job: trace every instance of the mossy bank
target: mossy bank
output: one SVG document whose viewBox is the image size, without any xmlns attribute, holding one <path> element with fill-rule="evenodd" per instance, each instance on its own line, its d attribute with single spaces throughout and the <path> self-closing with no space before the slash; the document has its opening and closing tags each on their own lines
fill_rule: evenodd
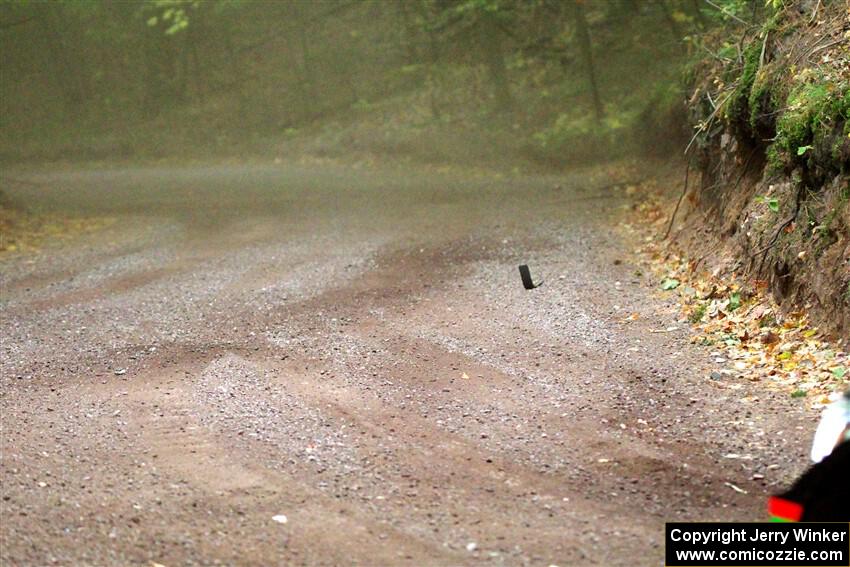
<svg viewBox="0 0 850 567">
<path fill-rule="evenodd" d="M 850 10 L 843 0 L 820 2 L 792 2 L 777 4 L 763 23 L 742 25 L 738 37 L 728 35 L 705 38 L 704 57 L 688 69 L 690 119 L 695 132 L 688 151 L 690 163 L 702 174 L 689 198 L 701 229 L 716 233 L 733 257 L 732 267 L 766 283 L 784 308 L 806 307 L 823 326 L 845 337 L 850 326 L 850 120 Z"/>
</svg>

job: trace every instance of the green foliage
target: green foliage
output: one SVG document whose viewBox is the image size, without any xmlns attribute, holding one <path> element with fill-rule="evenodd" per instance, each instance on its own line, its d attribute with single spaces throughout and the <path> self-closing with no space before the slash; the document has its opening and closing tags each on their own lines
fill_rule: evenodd
<svg viewBox="0 0 850 567">
<path fill-rule="evenodd" d="M 769 210 L 775 213 L 779 212 L 779 201 L 777 198 L 759 195 L 754 198 L 754 201 L 758 203 L 762 203 L 766 204 Z"/>
<path fill-rule="evenodd" d="M 779 203 L 778 199 L 774 198 L 769 198 L 767 201 L 768 209 L 775 213 L 779 212 Z"/>
<path fill-rule="evenodd" d="M 157 14 L 149 17 L 146 21 L 147 25 L 151 27 L 155 27 L 162 23 L 165 28 L 164 33 L 167 35 L 173 35 L 189 27 L 189 10 L 197 10 L 201 3 L 200 0 L 148 0 L 147 10 L 156 12 Z"/>
<path fill-rule="evenodd" d="M 595 151 L 601 148 L 609 148 L 615 146 L 634 119 L 634 115 L 626 115 L 614 113 L 609 113 L 600 123 L 587 113 L 577 116 L 573 114 L 561 113 L 552 125 L 533 134 L 533 138 L 542 148 L 551 152 L 576 152 L 580 153 L 585 149 Z"/>
<path fill-rule="evenodd" d="M 788 18 L 789 9 L 785 9 L 783 2 L 768 0 L 767 5 L 772 11 L 758 31 L 745 43 L 738 63 L 737 46 L 728 42 L 723 43 L 715 58 L 724 61 L 720 68 L 723 82 L 734 87 L 723 106 L 723 117 L 739 138 L 743 138 L 746 143 L 773 138 L 772 143 L 768 143 L 766 153 L 770 171 L 790 171 L 799 166 L 810 167 L 830 159 L 838 165 L 847 153 L 850 145 L 850 129 L 847 118 L 850 113 L 850 83 L 842 73 L 827 73 L 814 66 L 801 71 L 765 61 L 765 55 L 781 37 L 795 31 L 796 20 Z M 728 14 L 738 14 L 739 5 L 733 1 L 719 4 Z M 818 173 L 822 177 L 837 173 L 842 167 L 834 165 Z M 843 124 L 844 136 L 836 136 Z M 777 208 L 768 203 L 772 211 Z"/>
<path fill-rule="evenodd" d="M 708 12 L 708 16 L 722 23 L 727 23 L 736 22 L 741 23 L 743 18 L 746 18 L 752 9 L 752 4 L 751 0 L 713 0 L 712 4 L 715 9 Z"/>
<path fill-rule="evenodd" d="M 759 67 L 761 48 L 756 42 L 751 42 L 744 52 L 744 63 L 742 71 L 739 77 L 734 91 L 726 105 L 725 110 L 727 120 L 734 121 L 741 118 L 743 122 L 747 122 L 750 105 L 751 92 Z"/>
<path fill-rule="evenodd" d="M 740 292 L 734 292 L 730 294 L 728 307 L 730 311 L 734 311 L 741 307 L 741 297 Z"/>
</svg>

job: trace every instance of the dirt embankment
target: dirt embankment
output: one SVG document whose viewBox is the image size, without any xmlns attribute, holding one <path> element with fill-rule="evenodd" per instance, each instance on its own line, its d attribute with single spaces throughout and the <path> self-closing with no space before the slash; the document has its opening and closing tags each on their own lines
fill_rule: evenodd
<svg viewBox="0 0 850 567">
<path fill-rule="evenodd" d="M 691 95 L 688 106 L 695 134 L 689 148 L 691 179 L 698 178 L 686 201 L 691 208 L 685 230 L 679 230 L 678 238 L 705 243 L 709 232 L 723 243 L 724 255 L 704 249 L 703 257 L 726 257 L 729 270 L 747 274 L 768 287 L 784 309 L 808 308 L 813 318 L 825 328 L 844 336 L 850 328 L 850 124 L 850 13 L 844 1 L 816 3 L 795 2 L 773 14 L 763 25 L 742 29 L 740 38 L 724 37 L 707 38 L 705 47 L 711 54 L 690 69 Z"/>
</svg>

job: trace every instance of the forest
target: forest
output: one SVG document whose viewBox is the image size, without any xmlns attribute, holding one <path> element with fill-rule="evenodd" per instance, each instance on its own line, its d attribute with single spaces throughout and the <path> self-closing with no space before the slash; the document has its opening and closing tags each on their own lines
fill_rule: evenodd
<svg viewBox="0 0 850 567">
<path fill-rule="evenodd" d="M 699 34 L 741 18 L 764 18 L 770 7 L 731 0 L 717 5 L 698 0 L 576 2 L 479 0 L 390 2 L 380 1 L 256 2 L 233 0 L 142 0 L 126 2 L 2 2 L 2 154 L 5 158 L 58 157 L 162 156 L 209 151 L 234 154 L 244 148 L 256 149 L 337 125 L 338 136 L 354 121 L 379 122 L 384 131 L 362 133 L 380 139 L 354 140 L 354 144 L 399 144 L 398 152 L 434 131 L 483 131 L 502 141 L 516 138 L 521 150 L 537 159 L 557 161 L 566 153 L 585 160 L 598 152 L 622 152 L 614 142 L 638 129 L 654 129 L 683 96 L 677 80 L 687 56 L 705 49 Z M 640 138 L 634 142 L 651 145 L 670 139 L 665 136 Z M 688 129 L 671 121 L 665 127 Z"/>
</svg>

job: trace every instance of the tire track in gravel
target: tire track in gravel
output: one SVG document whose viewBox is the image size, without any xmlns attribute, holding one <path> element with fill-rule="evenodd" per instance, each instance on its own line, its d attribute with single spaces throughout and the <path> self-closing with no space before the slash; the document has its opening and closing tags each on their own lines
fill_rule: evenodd
<svg viewBox="0 0 850 567">
<path fill-rule="evenodd" d="M 462 355 L 448 353 L 438 346 L 420 339 L 381 337 L 371 336 L 371 343 L 353 338 L 350 330 L 344 335 L 328 332 L 316 327 L 316 320 L 311 318 L 309 332 L 305 336 L 314 337 L 335 353 L 334 364 L 318 373 L 326 380 L 332 380 L 337 376 L 385 376 L 390 373 L 408 377 L 408 383 L 403 395 L 389 396 L 380 396 L 383 407 L 393 407 L 406 414 L 401 421 L 405 424 L 418 423 L 415 427 L 400 427 L 398 431 L 405 432 L 405 436 L 397 441 L 400 447 L 421 446 L 420 438 L 456 437 L 456 431 L 447 430 L 439 419 L 434 425 L 433 420 L 422 419 L 406 410 L 405 403 L 412 399 L 421 401 L 417 411 L 427 411 L 445 415 L 459 414 L 465 417 L 464 407 L 473 407 L 484 399 L 506 400 L 499 390 L 493 391 L 493 385 L 505 386 L 515 382 L 515 377 L 502 375 L 487 368 L 489 380 L 432 379 L 419 381 L 420 376 L 445 374 L 449 367 L 453 373 L 459 374 L 461 368 L 473 369 L 475 362 Z M 347 290 L 336 290 L 328 293 L 333 296 L 337 295 L 355 297 L 356 310 L 369 311 L 373 308 L 362 300 L 370 294 L 380 296 L 384 306 L 388 305 L 387 289 L 382 289 L 381 281 L 409 271 L 408 266 L 398 272 L 385 270 L 379 279 L 370 274 L 365 278 L 370 284 L 354 282 L 354 288 L 360 290 L 358 294 Z M 574 437 L 571 442 L 580 446 L 583 438 L 593 438 L 594 423 L 579 427 L 573 418 L 563 419 L 565 415 L 538 414 L 534 418 L 547 423 L 552 430 L 572 431 Z M 484 462 L 495 453 L 491 448 L 485 448 L 483 453 L 463 436 L 460 453 L 465 458 L 452 469 L 469 471 L 470 455 L 475 454 L 479 462 Z M 550 482 L 524 471 L 526 480 L 523 484 L 533 486 L 559 484 L 561 489 L 572 484 L 572 492 L 576 492 L 579 484 L 585 484 L 596 471 L 584 469 L 579 479 L 565 485 L 562 477 Z M 638 453 L 631 460 L 640 463 L 639 467 L 642 471 L 663 469 L 668 465 L 658 457 Z M 384 355 L 392 353 L 392 359 L 383 366 L 363 365 L 363 352 L 377 352 L 376 347 L 382 348 Z M 336 303 L 334 311 L 342 320 L 353 319 L 361 320 L 357 326 L 374 330 L 375 326 L 362 321 L 363 316 Z M 451 452 L 450 445 L 435 443 L 426 449 L 426 453 L 439 454 L 443 465 Z M 370 405 L 366 411 L 362 408 L 347 408 L 343 415 L 379 415 L 388 411 Z M 279 342 L 280 346 L 296 347 L 300 350 L 311 352 L 317 347 L 289 337 Z M 518 409 L 514 405 L 502 403 L 484 411 L 488 414 L 510 415 Z M 505 435 L 487 442 L 499 452 L 510 446 L 510 428 Z M 553 531 L 552 540 L 541 546 L 541 550 L 551 549 L 559 537 L 563 526 L 562 522 Z M 490 422 L 487 426 L 488 434 L 482 434 L 479 429 L 476 435 L 486 439 L 499 429 L 499 424 Z M 379 391 L 386 381 L 376 378 L 375 383 L 365 386 L 366 391 Z M 406 456 L 395 458 L 392 462 L 415 463 L 416 459 Z M 300 306 L 301 310 L 315 314 L 310 301 Z M 308 361 L 307 367 L 317 373 L 316 362 L 321 366 L 321 361 Z M 426 364 L 422 366 L 406 364 L 406 360 L 423 360 Z M 461 386 L 462 399 L 457 398 L 458 391 L 448 387 L 456 384 Z M 363 383 L 349 383 L 345 387 L 365 389 Z M 413 470 L 427 470 L 427 463 L 423 462 L 414 466 Z M 324 295 L 313 300 L 326 305 L 327 299 Z M 307 389 L 318 389 L 319 385 L 312 380 Z M 436 485 L 444 485 L 448 479 L 437 479 Z M 384 425 L 369 428 L 378 431 L 385 429 Z M 638 443 L 628 445 L 633 449 L 638 447 Z M 430 284 L 419 279 L 423 287 Z M 563 467 L 576 465 L 563 462 Z M 351 400 L 354 396 L 348 395 L 346 399 Z M 337 318 L 331 318 L 329 322 L 333 323 Z M 588 510 L 592 507 L 588 504 L 584 504 Z M 386 267 L 388 262 L 379 262 Z M 258 411 L 253 407 L 252 415 Z M 595 508 L 606 508 L 596 504 Z M 324 403 L 317 399 L 316 404 Z"/>
<path fill-rule="evenodd" d="M 395 407 L 400 400 L 403 415 L 393 421 L 401 423 L 390 430 L 399 432 L 385 444 L 379 444 L 369 449 L 368 454 L 382 455 L 384 463 L 381 469 L 398 470 L 389 486 L 402 486 L 404 478 L 418 478 L 418 484 L 430 484 L 436 487 L 455 487 L 458 491 L 458 501 L 464 503 L 450 514 L 464 519 L 439 518 L 441 523 L 472 526 L 481 524 L 481 518 L 464 518 L 464 511 L 469 505 L 471 495 L 481 492 L 482 504 L 473 507 L 477 510 L 488 509 L 490 517 L 497 518 L 512 514 L 525 507 L 524 502 L 528 500 L 532 509 L 524 513 L 531 517 L 539 499 L 554 500 L 552 493 L 559 494 L 564 493 L 563 479 L 549 479 L 534 470 L 529 470 L 523 465 L 517 465 L 510 456 L 500 459 L 499 438 L 493 442 L 493 448 L 480 448 L 467 437 L 448 430 L 439 423 L 404 410 L 403 400 L 397 396 L 381 400 L 377 407 L 374 399 L 364 408 L 362 399 L 353 393 L 357 391 L 345 385 L 348 394 L 341 397 L 347 402 L 343 405 L 337 401 L 332 406 L 337 421 L 342 420 L 342 426 L 351 425 L 350 420 L 355 420 L 357 427 L 370 431 L 373 439 L 381 432 L 386 430 L 387 414 L 389 408 Z M 429 382 L 418 383 L 414 378 L 421 375 L 444 373 L 446 368 L 457 369 L 470 366 L 470 361 L 463 356 L 447 353 L 436 345 L 403 339 L 384 346 L 387 353 L 394 353 L 389 364 L 393 373 L 414 377 L 413 382 L 408 383 L 403 399 L 426 400 L 413 411 L 433 411 L 434 404 L 438 413 L 451 414 L 459 400 L 455 397 L 428 394 L 429 388 L 442 393 L 441 386 L 453 383 L 454 379 L 440 381 L 436 384 Z M 299 389 L 301 396 L 307 396 L 310 402 L 294 404 L 291 397 L 285 399 L 283 406 L 301 408 L 294 416 L 286 415 L 269 403 L 276 398 L 265 390 L 251 395 L 237 384 L 224 387 L 239 390 L 235 395 L 250 400 L 250 408 L 242 407 L 240 411 L 229 411 L 230 422 L 244 425 L 252 419 L 259 425 L 279 422 L 288 418 L 304 422 L 306 408 L 328 406 L 326 397 L 316 398 L 315 392 L 324 389 L 314 379 Z M 565 514 L 561 509 L 557 519 L 551 504 L 545 504 L 548 529 L 544 529 L 545 535 L 541 535 L 541 524 L 531 524 L 521 538 L 537 539 L 541 542 L 534 546 L 540 554 L 559 547 Z M 493 376 L 487 387 L 480 381 L 463 382 L 463 404 L 473 407 L 488 395 L 493 379 L 507 384 L 514 379 L 486 370 Z M 422 471 L 429 471 L 429 462 L 437 455 L 443 467 L 448 466 L 450 473 L 433 479 L 422 479 Z M 332 372 L 341 370 L 349 374 L 352 369 L 343 364 L 341 369 L 338 365 L 332 365 L 330 370 L 320 370 L 321 362 L 307 360 L 307 366 L 320 377 L 333 378 Z M 495 540 L 489 543 L 502 554 L 511 554 L 511 549 L 505 546 L 499 547 L 499 539 L 507 539 L 509 535 L 490 524 L 485 531 L 498 534 Z M 214 404 L 209 407 L 204 405 L 197 411 L 199 415 L 216 415 L 222 410 Z M 372 349 L 375 344 L 359 341 L 354 350 L 348 349 L 346 355 L 355 354 L 364 348 Z M 515 411 L 515 407 L 495 407 L 484 412 L 498 415 Z M 405 506 L 394 514 L 398 523 L 406 523 L 400 518 L 409 518 L 410 513 Z M 425 361 L 425 367 L 409 367 L 404 364 L 404 359 Z M 501 464 L 486 467 L 486 471 L 478 470 L 474 463 L 494 461 Z M 507 498 L 497 506 L 493 506 L 494 495 L 507 491 Z M 437 509 L 443 508 L 442 500 L 436 493 L 425 499 L 438 502 Z M 362 295 L 351 294 L 358 299 L 354 302 L 368 311 L 372 307 L 361 302 Z M 311 301 L 324 301 L 323 297 L 319 296 L 300 307 L 306 311 L 311 311 Z M 310 459 L 290 449 L 281 454 Z M 212 363 L 213 368 L 222 361 L 234 360 L 231 354 Z M 374 367 L 375 374 L 385 375 L 386 367 Z M 224 437 L 239 438 L 239 432 L 227 431 Z M 255 456 L 264 452 L 252 449 L 242 452 Z M 371 286 L 356 281 L 353 286 L 359 289 Z M 207 389 L 212 385 L 204 383 L 203 378 L 198 388 Z M 384 270 L 382 278 L 391 277 L 394 272 Z M 510 528 L 513 538 L 517 538 L 516 525 Z M 310 347 L 300 342 L 299 348 L 310 352 Z M 339 444 L 332 444 L 334 454 L 339 454 Z M 377 281 L 372 275 L 364 277 L 373 284 Z M 387 299 L 385 289 L 378 292 L 383 300 Z M 426 517 L 423 524 L 434 523 L 435 519 Z M 367 391 L 379 388 L 380 384 L 365 387 Z M 313 328 L 312 332 L 323 338 L 321 330 Z M 315 426 L 318 422 L 316 416 L 308 413 Z M 492 482 L 494 477 L 508 477 L 499 482 Z M 232 370 L 226 374 L 231 377 L 240 375 Z M 386 420 L 376 424 L 375 415 Z M 294 473 L 303 478 L 305 472 L 301 470 Z M 362 478 L 362 471 L 354 471 L 356 477 Z M 455 541 L 454 547 L 462 547 L 462 541 Z M 286 383 L 291 387 L 298 382 L 290 380 Z M 590 509 L 592 504 L 585 502 L 582 507 Z M 332 295 L 344 292 L 336 290 L 328 293 Z M 585 472 L 583 482 L 587 480 L 590 473 Z M 458 483 L 454 475 L 460 476 L 462 481 Z M 336 399 L 340 389 L 335 385 Z M 283 427 L 285 438 L 290 433 Z M 276 438 L 279 442 L 281 434 L 278 430 Z M 384 476 L 380 482 L 385 483 L 388 479 Z M 387 446 L 402 447 L 389 450 Z M 482 491 L 481 484 L 489 485 Z M 316 454 L 321 455 L 320 444 Z M 384 510 L 383 515 L 389 514 L 389 510 Z M 362 383 L 352 385 L 363 387 Z M 357 404 L 350 403 L 357 398 Z M 469 494 L 470 487 L 476 487 Z M 386 267 L 388 262 L 380 262 Z"/>
<path fill-rule="evenodd" d="M 518 465 L 416 416 L 360 399 L 353 391 L 327 390 L 324 384 L 312 380 L 299 384 L 300 376 L 291 374 L 283 381 L 268 382 L 268 373 L 259 366 L 228 353 L 208 364 L 201 376 L 223 372 L 229 377 L 225 384 L 203 379 L 195 385 L 194 423 L 206 426 L 214 441 L 197 442 L 197 426 L 172 426 L 172 433 L 164 437 L 160 427 L 143 435 L 156 450 L 158 458 L 174 459 L 191 479 L 207 486 L 210 474 L 214 479 L 238 477 L 244 465 L 234 466 L 233 462 L 250 463 L 263 471 L 263 486 L 279 486 L 296 477 L 339 501 L 374 518 L 383 518 L 372 532 L 383 532 L 392 548 L 405 548 L 397 539 L 414 538 L 427 541 L 430 552 L 422 557 L 435 558 L 457 528 L 487 532 L 492 540 L 482 539 L 503 554 L 511 554 L 510 546 L 500 546 L 500 541 L 529 537 L 540 542 L 534 546 L 541 554 L 561 547 L 561 535 L 566 514 L 555 515 L 560 503 L 556 497 L 566 490 L 558 479 L 549 480 Z M 543 512 L 548 528 L 535 521 L 525 529 L 503 524 L 503 518 L 520 512 L 530 518 Z M 211 457 L 208 448 L 216 445 L 219 459 L 225 459 L 223 470 L 211 473 L 194 461 Z M 461 549 L 471 535 L 465 534 L 452 546 Z M 300 521 L 306 512 L 300 505 L 292 520 Z M 179 406 L 176 413 L 185 420 L 185 412 Z M 334 434 L 347 430 L 352 432 L 341 438 Z M 216 490 L 229 485 L 212 484 Z M 439 461 L 437 470 L 430 465 Z"/>
<path fill-rule="evenodd" d="M 457 561 L 458 557 L 370 515 L 351 503 L 329 494 L 309 481 L 309 471 L 293 465 L 297 462 L 312 463 L 324 468 L 329 460 L 337 462 L 348 447 L 328 431 L 333 421 L 323 416 L 314 400 L 305 400 L 282 389 L 268 386 L 269 372 L 258 364 L 225 351 L 198 370 L 182 371 L 199 377 L 188 384 L 184 379 L 163 404 L 162 396 L 151 390 L 134 393 L 132 400 L 156 404 L 136 417 L 141 445 L 149 450 L 161 469 L 167 470 L 176 482 L 186 483 L 216 497 L 244 499 L 248 516 L 267 524 L 272 515 L 285 511 L 294 529 L 286 531 L 287 547 L 285 555 L 310 557 L 310 564 L 336 564 L 347 561 L 367 564 L 379 558 L 384 563 L 394 563 L 403 558 L 420 562 L 426 558 L 442 557 L 446 561 Z M 352 538 L 375 538 L 386 542 L 387 554 L 343 555 L 336 554 L 334 541 Z M 278 508 L 269 508 L 266 516 L 256 517 L 258 501 L 277 502 Z M 351 455 L 340 464 L 349 473 L 360 472 L 355 458 Z M 159 380 L 146 380 L 147 386 Z"/>
<path fill-rule="evenodd" d="M 640 414 L 634 415 L 633 397 L 654 391 L 662 399 L 670 395 L 669 389 L 664 386 L 665 378 L 660 386 L 640 380 L 640 376 L 656 374 L 651 367 L 610 362 L 612 354 L 610 349 L 595 352 L 589 348 L 578 356 L 587 360 L 575 364 L 579 373 L 589 369 L 590 379 L 581 380 L 580 392 L 567 392 L 574 406 L 582 399 L 612 398 L 609 403 L 600 404 L 603 408 L 578 419 L 573 413 L 561 415 L 564 419 L 534 409 L 533 405 L 542 406 L 554 395 L 552 378 L 563 374 L 555 366 L 564 362 L 540 364 L 538 344 L 525 344 L 515 350 L 507 349 L 502 356 L 516 361 L 501 384 L 511 383 L 511 378 L 527 378 L 527 373 L 515 370 L 526 362 L 539 379 L 533 386 L 544 386 L 542 391 L 531 388 L 532 413 L 524 417 L 549 424 L 556 431 L 577 431 L 577 423 L 585 422 L 591 425 L 582 433 L 576 434 L 572 441 L 583 447 L 590 438 L 596 456 L 606 455 L 605 463 L 593 464 L 585 479 L 609 476 L 619 500 L 631 500 L 634 504 L 628 508 L 644 511 L 652 509 L 657 517 L 676 509 L 679 514 L 689 514 L 688 502 L 701 501 L 698 517 L 709 515 L 727 516 L 726 505 L 720 495 L 724 491 L 728 476 L 717 473 L 717 461 L 710 458 L 713 447 L 704 445 L 701 436 L 684 436 L 685 431 L 667 431 L 667 427 L 661 427 L 672 439 L 656 439 L 659 416 L 647 415 L 647 410 L 652 411 L 652 400 L 649 408 L 642 409 Z M 428 374 L 428 370 L 415 366 L 406 366 L 397 361 L 386 367 L 373 369 L 356 358 L 355 366 L 336 370 L 352 374 L 377 376 L 394 373 L 414 380 L 414 393 L 388 401 L 402 405 L 406 399 L 427 397 L 432 411 L 436 403 L 438 411 L 448 406 L 447 414 L 462 414 L 464 405 L 473 405 L 484 399 L 499 399 L 505 391 L 476 388 L 466 388 L 463 402 L 452 407 L 448 396 L 434 395 L 446 386 L 434 380 L 422 388 L 416 381 L 417 377 Z M 382 336 L 368 335 L 372 342 L 360 347 L 360 352 L 381 345 L 404 360 L 435 359 L 435 371 L 444 373 L 448 367 L 457 374 L 462 368 L 475 368 L 476 360 L 445 356 L 445 352 L 434 351 L 434 344 L 420 338 L 410 338 L 407 347 L 391 332 Z M 370 293 L 359 291 L 356 307 L 349 311 L 338 303 L 334 303 L 337 313 L 348 313 L 330 321 L 349 320 L 357 321 L 355 328 L 387 327 L 386 314 L 392 308 L 391 291 L 378 282 L 370 297 L 380 297 L 382 305 L 380 325 L 369 326 L 355 310 L 374 311 L 368 304 Z M 515 325 L 510 336 L 496 336 L 494 342 L 504 346 L 519 337 L 539 337 L 539 331 L 517 329 Z M 392 331 L 403 334 L 417 318 L 408 307 Z M 664 408 L 666 415 L 687 415 L 694 400 L 685 398 L 676 408 Z M 646 430 L 623 435 L 621 421 L 629 421 L 631 426 L 642 423 Z M 332 333 L 317 330 L 315 324 L 310 332 L 326 343 Z M 607 489 L 597 481 L 591 492 L 603 500 Z M 455 312 L 451 315 L 456 321 L 472 320 L 471 313 Z M 612 382 L 599 379 L 604 375 L 625 375 L 626 380 Z M 470 312 L 475 312 L 477 307 L 474 298 L 464 297 Z M 506 438 L 494 440 L 494 445 L 503 448 L 510 446 Z M 676 439 L 677 434 L 687 439 L 686 453 Z M 347 348 L 333 347 L 334 352 L 352 354 L 351 345 Z M 563 465 L 575 467 L 576 456 L 572 455 Z M 565 340 L 558 348 L 571 349 L 576 346 Z M 704 419 L 704 413 L 691 411 L 693 419 Z M 431 316 L 424 326 L 438 327 Z M 399 273 L 411 273 L 411 266 L 406 264 Z M 519 390 L 528 389 L 528 384 L 514 383 Z M 509 414 L 511 409 L 500 406 L 496 411 Z M 422 308 L 432 315 L 435 311 L 434 305 Z M 616 491 L 637 494 L 631 498 Z M 660 543 L 656 533 L 653 543 L 657 547 Z M 685 396 L 681 391 L 675 391 L 676 398 Z M 417 291 L 427 288 L 430 284 L 424 283 Z M 604 429 L 610 429 L 614 433 L 606 435 Z M 620 467 L 614 472 L 611 462 Z M 637 376 L 638 380 L 630 380 L 627 376 Z M 299 345 L 310 351 L 310 345 Z M 658 500 L 662 493 L 666 501 Z M 593 409 L 579 406 L 579 410 Z M 475 335 L 480 339 L 480 328 Z M 750 497 L 750 501 L 756 503 L 757 499 Z M 506 369 L 497 363 L 496 368 Z M 347 336 L 350 343 L 351 329 Z M 624 520 L 622 526 L 630 524 Z"/>
</svg>

